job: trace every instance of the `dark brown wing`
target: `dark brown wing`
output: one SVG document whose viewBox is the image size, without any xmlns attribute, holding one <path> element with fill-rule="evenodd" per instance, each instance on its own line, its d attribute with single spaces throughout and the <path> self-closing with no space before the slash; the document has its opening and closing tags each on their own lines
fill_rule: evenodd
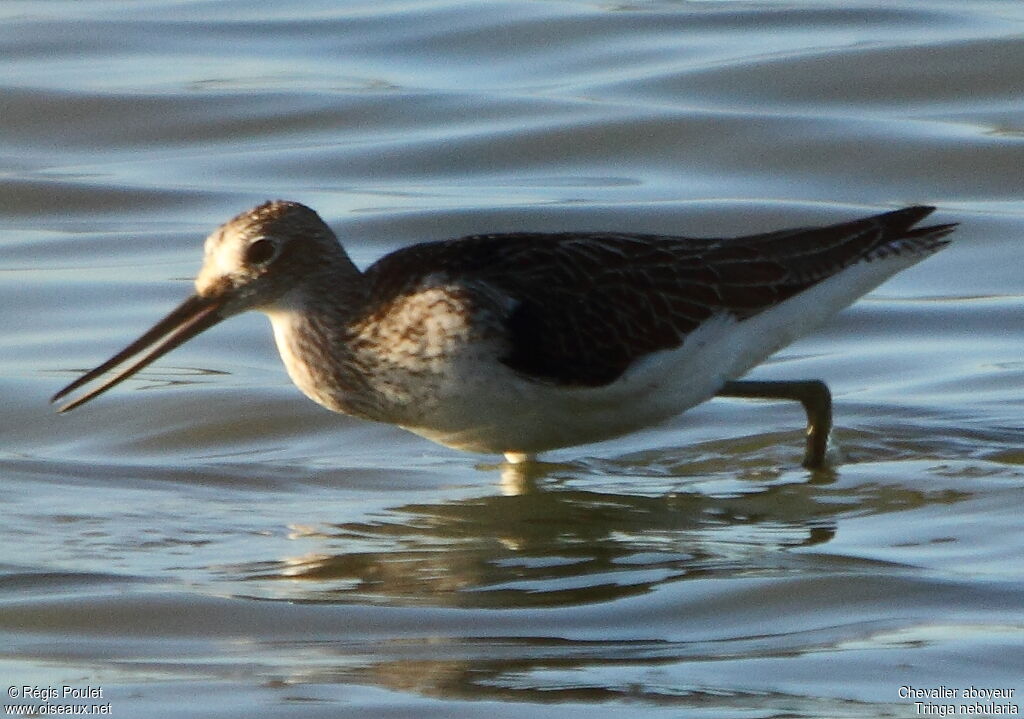
<svg viewBox="0 0 1024 719">
<path fill-rule="evenodd" d="M 470 287 L 488 286 L 513 299 L 513 309 L 504 318 L 511 349 L 503 361 L 516 371 L 555 383 L 582 386 L 600 386 L 614 381 L 633 361 L 649 353 L 678 346 L 687 335 L 715 314 L 726 313 L 742 320 L 779 303 L 855 263 L 903 253 L 921 254 L 939 249 L 954 225 L 910 229 L 935 208 L 914 207 L 828 227 L 795 229 L 731 239 L 705 239 L 639 234 L 593 233 L 524 233 L 476 236 L 409 247 L 385 257 L 366 271 L 376 301 L 382 302 L 423 285 L 428 276 Z"/>
</svg>

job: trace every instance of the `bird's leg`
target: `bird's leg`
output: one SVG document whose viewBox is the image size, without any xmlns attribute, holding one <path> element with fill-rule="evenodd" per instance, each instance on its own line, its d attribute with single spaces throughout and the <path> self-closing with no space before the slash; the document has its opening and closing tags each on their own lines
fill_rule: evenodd
<svg viewBox="0 0 1024 719">
<path fill-rule="evenodd" d="M 827 385 L 819 380 L 793 381 L 743 381 L 728 381 L 719 392 L 717 396 L 730 397 L 797 400 L 802 404 L 807 414 L 806 451 L 803 466 L 809 469 L 824 469 L 827 445 L 832 427 L 832 407 L 831 394 Z"/>
<path fill-rule="evenodd" d="M 531 453 L 512 451 L 505 451 L 504 455 L 506 462 L 511 465 L 525 464 L 536 460 L 536 454 Z"/>
</svg>

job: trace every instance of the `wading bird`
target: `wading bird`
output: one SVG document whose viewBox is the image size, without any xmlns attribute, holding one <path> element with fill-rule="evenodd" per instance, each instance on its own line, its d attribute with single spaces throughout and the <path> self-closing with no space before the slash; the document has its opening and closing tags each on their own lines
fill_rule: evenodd
<svg viewBox="0 0 1024 719">
<path fill-rule="evenodd" d="M 389 254 L 362 272 L 354 265 L 333 232 L 312 209 L 294 202 L 273 201 L 239 215 L 209 235 L 194 294 L 131 345 L 54 395 L 55 402 L 141 354 L 134 363 L 59 409 L 66 412 L 109 389 L 184 342 L 232 315 L 255 309 L 269 316 L 279 352 L 292 380 L 309 398 L 338 413 L 394 424 L 446 446 L 474 452 L 503 453 L 510 462 L 521 462 L 543 451 L 606 439 L 656 424 L 714 396 L 794 399 L 804 404 L 809 422 L 805 466 L 822 467 L 831 426 L 831 397 L 821 380 L 769 382 L 739 380 L 746 372 L 888 278 L 944 247 L 955 224 L 914 227 L 935 209 L 919 205 L 835 225 L 777 231 L 725 240 L 614 232 L 486 234 L 414 245 Z"/>
</svg>

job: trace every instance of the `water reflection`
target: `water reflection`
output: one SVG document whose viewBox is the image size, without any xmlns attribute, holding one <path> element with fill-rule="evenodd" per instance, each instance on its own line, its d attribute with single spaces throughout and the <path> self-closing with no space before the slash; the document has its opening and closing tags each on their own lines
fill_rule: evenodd
<svg viewBox="0 0 1024 719">
<path fill-rule="evenodd" d="M 518 491 L 436 503 L 402 505 L 367 521 L 317 526 L 291 526 L 292 538 L 320 543 L 320 551 L 224 569 L 247 581 L 246 592 L 313 601 L 336 600 L 401 604 L 489 607 L 554 606 L 604 601 L 647 592 L 662 583 L 721 574 L 785 572 L 791 563 L 785 549 L 818 545 L 834 536 L 836 516 L 859 505 L 858 496 L 819 495 L 821 485 L 783 480 L 772 483 L 731 484 L 716 495 L 686 486 L 654 497 L 578 486 L 559 465 L 542 466 L 530 476 L 516 478 Z M 513 468 L 505 466 L 504 489 L 510 488 Z"/>
<path fill-rule="evenodd" d="M 302 639 L 305 659 L 286 680 L 290 683 L 362 683 L 434 697 L 550 702 L 634 700 L 694 707 L 720 695 L 693 666 L 709 661 L 726 664 L 735 659 L 811 656 L 849 641 L 873 642 L 873 637 L 913 624 L 913 617 L 880 621 L 891 609 L 893 586 L 903 586 L 910 595 L 940 591 L 903 580 L 905 564 L 830 553 L 827 547 L 849 518 L 935 506 L 943 513 L 972 496 L 938 484 L 919 490 L 859 471 L 813 474 L 781 469 L 754 477 L 735 463 L 712 472 L 714 462 L 690 464 L 687 476 L 662 451 L 663 466 L 645 460 L 643 453 L 601 462 L 540 465 L 517 477 L 510 465 L 491 468 L 505 483 L 487 495 L 399 506 L 357 522 L 291 527 L 294 541 L 319 543 L 319 551 L 221 569 L 247 595 L 305 603 L 412 607 L 426 630 L 381 641 Z M 729 700 L 738 707 L 764 707 L 765 693 L 739 691 Z M 429 614 L 430 606 L 498 610 L 444 616 Z M 571 607 L 565 625 L 550 626 L 539 613 Z M 614 601 L 657 592 L 642 608 Z M 838 596 L 848 603 L 822 612 L 823 598 Z M 358 615 L 343 615 L 348 628 L 363 632 Z M 783 691 L 774 698 L 784 704 L 806 699 Z M 605 633 L 582 632 L 575 624 L 605 626 Z M 622 480 L 630 471 L 649 475 Z"/>
<path fill-rule="evenodd" d="M 712 576 L 786 576 L 809 571 L 808 561 L 829 564 L 828 551 L 805 553 L 791 550 L 828 544 L 842 519 L 961 502 L 971 495 L 931 481 L 911 487 L 881 475 L 866 475 L 853 463 L 833 471 L 810 473 L 793 467 L 788 454 L 800 451 L 761 434 L 746 444 L 732 440 L 683 449 L 687 461 L 661 449 L 651 457 L 639 452 L 611 460 L 588 460 L 569 464 L 505 465 L 481 469 L 502 479 L 484 495 L 402 505 L 365 515 L 365 519 L 334 524 L 290 524 L 291 538 L 305 548 L 299 554 L 220 568 L 227 580 L 241 581 L 240 594 L 295 600 L 357 602 L 396 605 L 508 608 L 576 605 L 644 594 L 663 584 Z M 934 474 L 935 469 L 919 450 L 919 473 Z M 773 464 L 764 454 L 787 452 Z"/>
</svg>

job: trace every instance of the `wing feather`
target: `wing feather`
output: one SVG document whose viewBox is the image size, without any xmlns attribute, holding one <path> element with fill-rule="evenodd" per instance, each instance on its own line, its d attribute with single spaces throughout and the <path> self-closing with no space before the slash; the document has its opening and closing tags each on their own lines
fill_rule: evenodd
<svg viewBox="0 0 1024 719">
<path fill-rule="evenodd" d="M 911 207 L 850 222 L 823 227 L 794 229 L 729 239 L 710 239 L 626 233 L 522 233 L 479 235 L 412 246 L 388 255 L 367 270 L 373 303 L 387 303 L 401 293 L 417 292 L 432 281 L 469 288 L 485 312 L 497 313 L 510 348 L 502 361 L 514 370 L 538 379 L 566 385 L 600 386 L 614 381 L 636 360 L 654 351 L 675 347 L 710 317 L 726 313 L 741 321 L 781 302 L 856 263 L 898 254 L 926 254 L 941 248 L 953 224 L 911 229 L 935 209 L 930 207 Z M 500 310 L 493 299 L 497 294 L 509 299 Z"/>
</svg>

